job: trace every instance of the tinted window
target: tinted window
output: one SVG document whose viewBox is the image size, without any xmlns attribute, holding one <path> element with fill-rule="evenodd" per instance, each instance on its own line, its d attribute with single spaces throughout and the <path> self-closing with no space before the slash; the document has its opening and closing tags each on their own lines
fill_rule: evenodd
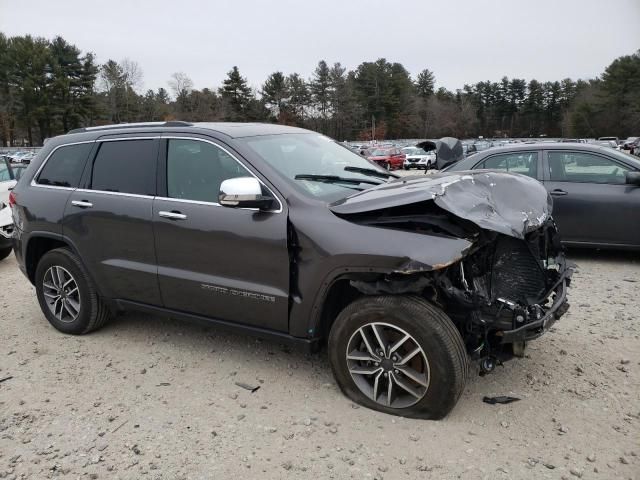
<svg viewBox="0 0 640 480">
<path fill-rule="evenodd" d="M 625 172 L 630 170 L 630 169 L 606 157 L 584 152 L 572 152 L 556 151 L 554 152 L 548 152 L 548 160 L 550 171 L 550 181 L 559 181 L 583 183 L 600 183 L 625 184 Z"/>
<path fill-rule="evenodd" d="M 37 179 L 37 183 L 44 185 L 50 185 L 77 188 L 89 153 L 93 146 L 93 142 L 75 145 L 63 146 L 57 149 L 47 160 Z"/>
<path fill-rule="evenodd" d="M 506 154 L 493 155 L 488 158 L 479 164 L 476 168 L 480 168 L 507 171 L 522 174 L 533 178 L 537 178 L 537 172 L 538 156 L 537 152 L 515 152 Z"/>
<path fill-rule="evenodd" d="M 156 169 L 156 142 L 152 140 L 126 140 L 116 141 L 101 142 L 93 167 L 91 189 L 98 190 L 146 195 L 155 195 Z"/>
<path fill-rule="evenodd" d="M 8 181 L 11 180 L 11 176 L 10 172 L 9 167 L 4 159 L 0 159 L 0 182 Z"/>
<path fill-rule="evenodd" d="M 221 182 L 227 179 L 252 175 L 244 167 L 222 149 L 210 143 L 193 140 L 169 139 L 167 150 L 167 189 L 169 198 L 176 198 L 217 203 Z"/>
</svg>

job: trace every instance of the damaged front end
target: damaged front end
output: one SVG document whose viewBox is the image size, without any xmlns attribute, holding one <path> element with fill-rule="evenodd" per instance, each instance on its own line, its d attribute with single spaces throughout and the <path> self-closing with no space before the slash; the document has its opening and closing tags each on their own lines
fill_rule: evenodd
<svg viewBox="0 0 640 480">
<path fill-rule="evenodd" d="M 352 280 L 351 284 L 364 294 L 412 294 L 421 295 L 444 310 L 454 322 L 461 333 L 471 357 L 478 360 L 485 371 L 491 370 L 498 360 L 513 354 L 521 355 L 526 342 L 541 335 L 568 310 L 567 292 L 573 269 L 566 261 L 557 229 L 551 215 L 551 201 L 543 186 L 530 178 L 512 174 L 492 172 L 462 172 L 455 175 L 436 175 L 429 179 L 413 179 L 399 180 L 354 196 L 332 207 L 335 214 L 359 224 L 413 232 L 428 236 L 467 240 L 471 245 L 458 255 L 433 265 L 427 265 L 409 257 L 392 272 L 369 279 Z M 430 248 L 427 240 L 423 248 Z"/>
</svg>

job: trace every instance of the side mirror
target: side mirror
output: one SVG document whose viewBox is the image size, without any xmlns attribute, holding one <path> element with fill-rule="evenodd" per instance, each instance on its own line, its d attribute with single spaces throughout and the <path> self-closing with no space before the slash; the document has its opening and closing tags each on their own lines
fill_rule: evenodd
<svg viewBox="0 0 640 480">
<path fill-rule="evenodd" d="M 626 171 L 625 174 L 626 184 L 636 185 L 640 186 L 640 172 L 638 171 Z"/>
<path fill-rule="evenodd" d="M 260 182 L 254 177 L 240 177 L 224 180 L 221 184 L 219 192 L 219 203 L 224 206 L 239 208 L 248 208 L 267 209 L 271 208 L 273 201 L 272 197 L 262 195 L 262 188 Z"/>
</svg>

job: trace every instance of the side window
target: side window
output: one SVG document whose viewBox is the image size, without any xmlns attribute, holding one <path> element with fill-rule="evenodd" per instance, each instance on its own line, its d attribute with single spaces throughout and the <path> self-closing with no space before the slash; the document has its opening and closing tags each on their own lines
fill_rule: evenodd
<svg viewBox="0 0 640 480">
<path fill-rule="evenodd" d="M 11 175 L 8 164 L 7 163 L 5 159 L 0 157 L 0 182 L 3 182 L 11 180 Z"/>
<path fill-rule="evenodd" d="M 550 171 L 550 180 L 567 182 L 584 183 L 625 184 L 625 172 L 630 170 L 630 169 L 606 157 L 585 152 L 556 151 L 548 152 L 548 160 Z"/>
<path fill-rule="evenodd" d="M 167 149 L 167 189 L 168 197 L 198 201 L 217 203 L 221 183 L 227 179 L 247 176 L 251 176 L 248 170 L 222 149 L 208 142 L 186 139 L 169 139 Z"/>
<path fill-rule="evenodd" d="M 37 183 L 43 185 L 47 185 L 77 188 L 88 156 L 93 147 L 93 143 L 86 143 L 60 147 L 49 157 L 37 178 Z"/>
<path fill-rule="evenodd" d="M 534 152 L 518 152 L 495 155 L 491 156 L 485 160 L 476 168 L 480 168 L 507 171 L 524 175 L 537 179 L 538 153 Z"/>
<path fill-rule="evenodd" d="M 148 195 L 155 195 L 156 173 L 156 165 L 157 157 L 155 140 L 120 140 L 118 141 L 106 141 L 101 143 L 93 164 L 91 184 L 91 189 L 104 191 Z"/>
</svg>

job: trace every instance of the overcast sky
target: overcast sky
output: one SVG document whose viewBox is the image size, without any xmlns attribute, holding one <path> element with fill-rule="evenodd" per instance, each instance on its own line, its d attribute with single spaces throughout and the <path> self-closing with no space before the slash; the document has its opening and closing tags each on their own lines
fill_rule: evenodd
<svg viewBox="0 0 640 480">
<path fill-rule="evenodd" d="M 640 0 L 445 0 L 387 0 L 321 0 L 231 0 L 110 0 L 99 2 L 88 0 L 0 0 L 0 30 L 9 36 L 28 34 L 50 38 L 60 35 L 84 51 L 93 51 L 101 64 L 110 58 L 119 61 L 127 57 L 138 62 L 143 71 L 144 89 L 165 87 L 172 72 L 183 71 L 193 79 L 196 88 L 217 87 L 234 64 L 253 86 L 258 88 L 269 73 L 278 70 L 288 73 L 297 72 L 308 79 L 320 58 L 330 63 L 339 61 L 349 69 L 381 57 L 402 63 L 413 76 L 426 67 L 435 73 L 437 85 L 453 89 L 482 80 L 498 80 L 504 76 L 543 80 L 589 78 L 598 75 L 616 57 L 632 53 L 640 48 Z"/>
</svg>

